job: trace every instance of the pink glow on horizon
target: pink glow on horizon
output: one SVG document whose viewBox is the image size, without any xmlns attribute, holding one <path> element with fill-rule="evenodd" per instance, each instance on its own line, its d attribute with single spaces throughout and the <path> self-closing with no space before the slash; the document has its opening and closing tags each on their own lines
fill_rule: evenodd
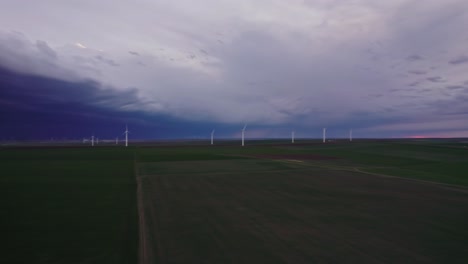
<svg viewBox="0 0 468 264">
<path fill-rule="evenodd" d="M 412 136 L 407 136 L 407 138 L 418 139 L 430 138 L 429 136 L 421 135 L 410 135 Z"/>
</svg>

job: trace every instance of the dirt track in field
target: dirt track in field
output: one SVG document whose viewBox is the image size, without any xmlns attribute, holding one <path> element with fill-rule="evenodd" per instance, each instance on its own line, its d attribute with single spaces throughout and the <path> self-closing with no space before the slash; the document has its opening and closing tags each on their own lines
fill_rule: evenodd
<svg viewBox="0 0 468 264">
<path fill-rule="evenodd" d="M 436 186 L 344 171 L 313 170 L 309 172 L 292 170 L 288 172 L 273 172 L 261 174 L 154 175 L 138 177 L 139 189 L 140 234 L 144 241 L 140 241 L 140 263 L 354 263 L 451 263 L 468 261 L 465 251 L 468 246 L 468 231 L 465 227 L 468 216 L 468 194 L 447 190 Z"/>
<path fill-rule="evenodd" d="M 148 246 L 149 240 L 147 236 L 148 235 L 146 223 L 147 217 L 145 213 L 142 188 L 142 181 L 141 177 L 136 177 L 137 185 L 137 203 L 139 222 L 139 239 L 138 264 L 148 264 L 153 262 L 151 255 L 152 251 L 148 250 Z"/>
</svg>

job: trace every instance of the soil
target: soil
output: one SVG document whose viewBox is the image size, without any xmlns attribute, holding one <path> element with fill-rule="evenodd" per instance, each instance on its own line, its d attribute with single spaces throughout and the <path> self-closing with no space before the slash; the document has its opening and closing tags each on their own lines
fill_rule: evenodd
<svg viewBox="0 0 468 264">
<path fill-rule="evenodd" d="M 139 192 L 142 205 L 139 209 L 144 222 L 140 233 L 148 242 L 141 242 L 145 249 L 140 263 L 230 263 L 373 263 L 379 262 L 392 263 L 467 263 L 468 233 L 466 222 L 468 218 L 468 194 L 445 189 L 439 186 L 362 174 L 357 172 L 335 171 L 314 169 L 310 171 L 296 171 L 260 173 L 190 175 L 154 175 L 141 178 Z"/>
</svg>

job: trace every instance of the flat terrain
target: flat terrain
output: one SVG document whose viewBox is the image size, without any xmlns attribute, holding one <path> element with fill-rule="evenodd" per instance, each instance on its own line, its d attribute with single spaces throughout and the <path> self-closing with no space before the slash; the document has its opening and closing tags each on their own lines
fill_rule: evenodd
<svg viewBox="0 0 468 264">
<path fill-rule="evenodd" d="M 207 147 L 206 142 L 186 142 L 182 145 L 166 143 L 162 145 L 141 143 L 127 148 L 111 146 L 81 147 L 0 148 L 0 226 L 3 240 L 2 261 L 6 263 L 468 263 L 468 227 L 468 151 L 466 142 L 436 140 L 432 141 L 363 140 L 355 142 L 299 142 L 295 145 L 277 141 L 248 141 L 244 149 L 232 142 Z"/>
<path fill-rule="evenodd" d="M 1 263 L 113 263 L 135 263 L 137 258 L 137 229 L 136 186 L 134 176 L 133 151 L 129 152 L 122 149 L 92 149 L 88 148 L 58 149 L 41 148 L 43 149 L 0 149 L 0 231 L 2 239 Z"/>
<path fill-rule="evenodd" d="M 468 218 L 468 191 L 448 189 L 436 185 L 346 171 L 318 168 L 296 161 L 284 162 L 265 160 L 220 160 L 208 161 L 150 162 L 139 163 L 139 176 L 142 184 L 148 260 L 155 263 L 376 263 L 463 263 L 467 262 L 468 230 L 465 225 Z"/>
</svg>

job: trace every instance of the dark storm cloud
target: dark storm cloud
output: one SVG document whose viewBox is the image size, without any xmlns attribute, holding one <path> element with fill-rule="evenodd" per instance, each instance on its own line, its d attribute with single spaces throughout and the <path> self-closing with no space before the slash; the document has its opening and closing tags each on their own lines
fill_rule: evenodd
<svg viewBox="0 0 468 264">
<path fill-rule="evenodd" d="M 8 9 L 0 9 L 0 30 L 17 30 L 25 34 L 0 34 L 0 64 L 16 72 L 64 81 L 64 90 L 68 90 L 66 83 L 85 83 L 89 80 L 96 80 L 94 86 L 104 83 L 109 85 L 105 94 L 95 94 L 90 98 L 74 96 L 117 111 L 124 109 L 137 109 L 150 115 L 163 113 L 190 121 L 205 122 L 210 121 L 236 125 L 246 121 L 261 126 L 297 125 L 338 127 L 348 122 L 370 126 L 378 125 L 349 114 L 359 110 L 379 113 L 376 119 L 389 121 L 392 117 L 412 116 L 417 119 L 426 114 L 428 106 L 424 103 L 449 96 L 456 97 L 464 89 L 447 89 L 446 95 L 436 89 L 431 93 L 425 90 L 443 81 L 447 84 L 460 84 L 466 80 L 463 74 L 468 64 L 459 60 L 465 49 L 468 2 L 461 0 L 425 0 L 424 5 L 412 0 L 390 1 L 374 1 L 370 0 L 340 1 L 315 0 L 305 1 L 229 1 L 204 0 L 199 3 L 192 1 L 142 1 L 126 2 L 81 0 L 76 2 L 47 0 L 31 3 L 28 9 L 18 0 L 4 0 Z M 426 73 L 431 66 L 437 66 L 437 72 Z M 138 96 L 126 103 L 125 97 L 132 98 L 132 94 Z M 415 95 L 425 91 L 423 99 Z M 77 9 L 87 13 L 85 18 Z M 112 97 L 112 92 L 123 96 Z M 132 92 L 128 87 L 136 87 Z"/>
<path fill-rule="evenodd" d="M 4 69 L 0 68 L 1 78 L 1 98 L 13 105 L 17 105 L 18 107 L 27 106 L 28 108 L 35 107 L 39 110 L 47 110 L 47 104 L 63 104 L 64 106 L 70 104 L 77 104 L 116 109 L 118 109 L 126 105 L 137 104 L 141 103 L 136 90 L 129 90 L 118 92 L 112 89 L 107 89 L 98 83 L 91 80 L 79 82 L 70 82 L 49 78 L 17 73 Z M 61 110 L 68 111 L 65 108 Z"/>
<path fill-rule="evenodd" d="M 460 64 L 468 63 L 468 56 L 464 55 L 460 55 L 462 56 L 458 56 L 458 57 L 451 60 L 448 62 L 451 64 L 457 65 Z"/>
<path fill-rule="evenodd" d="M 97 83 L 93 82 L 72 83 L 54 79 L 15 73 L 0 67 L 0 111 L 2 115 L 2 122 L 6 130 L 0 132 L 3 137 L 11 137 L 29 139 L 49 138 L 55 136 L 80 137 L 87 136 L 94 130 L 99 130 L 109 132 L 106 127 L 111 126 L 114 130 L 118 126 L 122 127 L 126 119 L 130 119 L 130 114 L 123 112 L 119 112 L 107 107 L 99 106 L 99 102 L 105 99 L 115 101 L 114 104 L 119 105 L 136 101 L 136 96 L 132 93 L 115 94 L 108 91 L 102 91 Z M 102 122 L 102 126 L 97 125 Z"/>
<path fill-rule="evenodd" d="M 103 139 L 113 139 L 123 132 L 125 124 L 129 125 L 133 138 L 182 138 L 194 135 L 203 136 L 207 127 L 216 127 L 212 123 L 196 123 L 175 119 L 165 115 L 150 114 L 136 110 L 132 111 L 124 111 L 125 106 L 141 103 L 136 90 L 117 92 L 107 89 L 103 89 L 99 83 L 93 81 L 79 82 L 70 82 L 49 78 L 16 73 L 0 67 L 0 115 L 2 122 L 2 128 L 0 132 L 0 140 L 11 139 L 26 139 L 75 138 L 79 139 L 93 135 Z"/>
</svg>

